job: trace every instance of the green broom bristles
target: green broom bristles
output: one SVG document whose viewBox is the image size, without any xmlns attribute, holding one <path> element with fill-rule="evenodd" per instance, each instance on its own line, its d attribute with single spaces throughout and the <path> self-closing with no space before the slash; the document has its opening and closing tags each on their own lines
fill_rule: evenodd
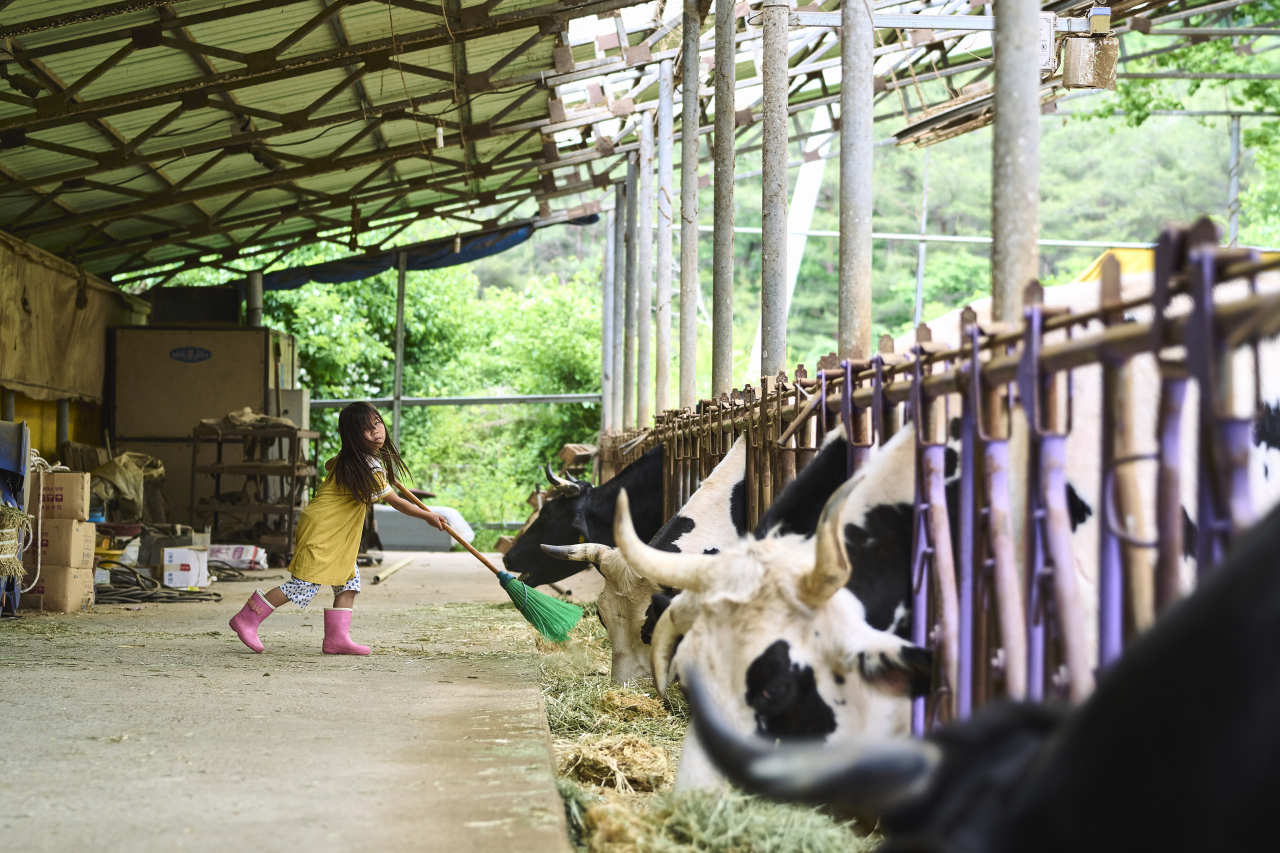
<svg viewBox="0 0 1280 853">
<path fill-rule="evenodd" d="M 544 637 L 554 642 L 563 643 L 568 639 L 569 632 L 579 621 L 584 613 L 582 608 L 530 588 L 508 572 L 502 571 L 498 576 L 501 585 L 526 620 Z"/>
</svg>

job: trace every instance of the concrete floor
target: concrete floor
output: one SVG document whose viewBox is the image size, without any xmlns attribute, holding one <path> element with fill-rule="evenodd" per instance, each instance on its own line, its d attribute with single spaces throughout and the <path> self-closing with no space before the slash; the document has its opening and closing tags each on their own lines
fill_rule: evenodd
<svg viewBox="0 0 1280 853">
<path fill-rule="evenodd" d="M 523 853 L 568 853 L 562 807 L 554 788 L 554 761 L 537 681 L 538 654 L 533 636 L 490 574 L 467 554 L 388 555 L 386 566 L 401 556 L 415 556 L 414 563 L 376 587 L 366 570 L 351 635 L 375 649 L 369 658 L 322 655 L 324 590 L 305 613 L 287 604 L 263 624 L 264 655 L 250 653 L 225 625 L 256 586 L 252 583 L 217 583 L 221 603 L 98 607 L 92 614 L 33 615 L 0 623 L 0 849 L 30 851 L 294 851 L 507 850 L 515 843 Z M 599 580 L 585 573 L 567 583 L 579 595 L 594 596 Z"/>
</svg>

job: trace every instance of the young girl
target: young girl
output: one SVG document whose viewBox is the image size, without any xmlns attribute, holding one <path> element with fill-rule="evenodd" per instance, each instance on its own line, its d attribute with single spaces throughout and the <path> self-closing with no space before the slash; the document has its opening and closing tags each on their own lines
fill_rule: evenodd
<svg viewBox="0 0 1280 853">
<path fill-rule="evenodd" d="M 349 636 L 352 606 L 361 586 L 356 560 L 367 508 L 381 499 L 404 514 L 424 520 L 441 530 L 446 522 L 442 515 L 420 509 L 396 493 L 387 481 L 407 471 L 395 447 L 387 438 L 385 425 L 376 409 L 368 402 L 355 402 L 344 408 L 339 415 L 340 452 L 324 466 L 330 473 L 302 513 L 296 532 L 296 549 L 289 568 L 292 579 L 264 594 L 258 589 L 229 624 L 247 647 L 260 654 L 264 648 L 258 636 L 258 626 L 277 608 L 289 600 L 305 609 L 322 584 L 330 585 L 334 592 L 334 607 L 325 609 L 323 653 L 369 655 L 370 647 L 353 643 Z"/>
</svg>

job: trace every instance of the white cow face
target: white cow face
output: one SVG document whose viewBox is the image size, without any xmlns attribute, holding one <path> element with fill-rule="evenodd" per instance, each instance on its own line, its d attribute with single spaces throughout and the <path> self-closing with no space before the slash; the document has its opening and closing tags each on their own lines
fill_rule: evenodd
<svg viewBox="0 0 1280 853">
<path fill-rule="evenodd" d="M 668 632 L 684 633 L 673 662 L 677 675 L 684 666 L 696 666 L 705 691 L 742 734 L 758 732 L 769 738 L 837 738 L 855 735 L 900 735 L 909 730 L 909 694 L 928 685 L 930 654 L 890 633 L 869 627 L 861 602 L 843 586 L 848 578 L 847 563 L 826 552 L 841 545 L 836 532 L 839 512 L 827 504 L 817 538 L 807 539 L 795 535 L 745 540 L 714 555 L 673 554 L 646 547 L 632 530 L 624 492 L 615 521 L 615 539 L 631 567 L 657 584 L 684 589 L 660 622 L 652 642 L 657 656 Z M 706 787 L 718 784 L 694 739 L 687 740 L 676 787 Z"/>
<path fill-rule="evenodd" d="M 650 648 L 644 637 L 644 629 L 654 593 L 660 592 L 660 587 L 632 570 L 617 548 L 590 543 L 581 545 L 559 546 L 542 545 L 543 550 L 560 559 L 589 562 L 595 565 L 605 579 L 605 584 L 597 599 L 598 616 L 609 636 L 612 649 L 611 679 L 622 684 L 653 677 L 650 660 Z"/>
</svg>

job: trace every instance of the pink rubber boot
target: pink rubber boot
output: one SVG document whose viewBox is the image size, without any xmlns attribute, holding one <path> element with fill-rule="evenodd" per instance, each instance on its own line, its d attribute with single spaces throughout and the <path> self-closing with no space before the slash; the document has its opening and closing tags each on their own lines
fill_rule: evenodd
<svg viewBox="0 0 1280 853">
<path fill-rule="evenodd" d="M 327 654 L 337 654 L 370 655 L 370 647 L 354 643 L 349 636 L 352 613 L 351 608 L 326 608 L 324 614 L 325 636 L 322 647 L 323 652 Z"/>
<path fill-rule="evenodd" d="M 275 609 L 265 598 L 260 590 L 256 590 L 239 613 L 230 620 L 229 625 L 237 634 L 244 644 L 257 653 L 262 653 L 264 648 L 258 636 L 258 627 Z"/>
</svg>

